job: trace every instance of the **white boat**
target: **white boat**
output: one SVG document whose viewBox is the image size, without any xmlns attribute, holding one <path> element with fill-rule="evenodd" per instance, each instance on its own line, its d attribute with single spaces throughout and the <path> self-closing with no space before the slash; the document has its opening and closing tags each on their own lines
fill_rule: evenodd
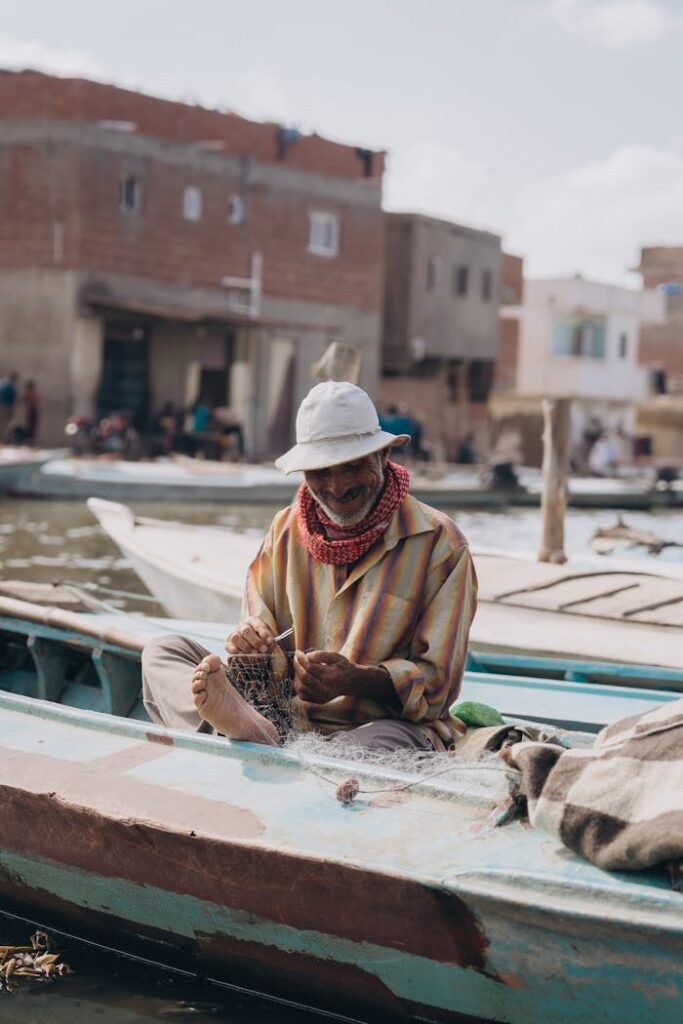
<svg viewBox="0 0 683 1024">
<path fill-rule="evenodd" d="M 263 502 L 283 504 L 291 500 L 301 479 L 297 474 L 287 478 L 273 467 L 216 462 L 180 456 L 152 461 L 129 461 L 107 457 L 79 458 L 69 457 L 52 460 L 39 475 L 24 483 L 20 491 L 22 495 L 49 498 L 85 499 L 93 495 L 107 499 L 140 501 Z"/>
<path fill-rule="evenodd" d="M 40 450 L 19 446 L 0 446 L 0 494 L 17 490 L 34 478 L 45 464 L 54 459 L 61 453 L 47 450 Z"/>
<path fill-rule="evenodd" d="M 136 516 L 128 506 L 93 497 L 87 500 L 88 507 L 131 564 L 145 585 L 170 615 L 179 618 L 228 623 L 238 619 L 247 570 L 263 540 L 260 532 L 241 534 L 226 528 L 194 525 Z"/>
<path fill-rule="evenodd" d="M 602 558 L 558 567 L 489 550 L 474 552 L 479 582 L 479 606 L 470 637 L 475 658 L 505 656 L 512 667 L 520 668 L 509 656 L 523 657 L 525 671 L 535 658 L 544 669 L 543 659 L 613 662 L 616 666 L 639 666 L 634 682 L 647 684 L 649 668 L 670 670 L 672 687 L 683 689 L 683 579 L 617 562 L 610 568 Z M 147 587 L 172 617 L 229 623 L 236 621 L 246 572 L 260 545 L 261 534 L 240 534 L 223 527 L 193 526 L 135 516 L 127 506 L 92 498 L 87 505 L 132 564 Z"/>
</svg>

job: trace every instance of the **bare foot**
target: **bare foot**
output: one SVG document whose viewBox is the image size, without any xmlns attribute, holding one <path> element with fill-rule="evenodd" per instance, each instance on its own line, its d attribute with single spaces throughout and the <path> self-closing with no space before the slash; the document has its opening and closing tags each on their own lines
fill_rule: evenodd
<svg viewBox="0 0 683 1024">
<path fill-rule="evenodd" d="M 218 732 L 232 739 L 275 745 L 279 745 L 278 733 L 274 725 L 255 710 L 235 689 L 229 681 L 224 667 L 218 654 L 211 654 L 204 658 L 195 670 L 192 680 L 192 691 L 194 695 L 194 702 L 200 717 L 206 721 Z"/>
</svg>

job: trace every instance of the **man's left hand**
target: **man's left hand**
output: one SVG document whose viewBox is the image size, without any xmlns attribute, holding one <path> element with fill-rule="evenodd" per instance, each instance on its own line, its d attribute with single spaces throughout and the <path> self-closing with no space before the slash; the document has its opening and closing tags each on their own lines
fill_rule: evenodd
<svg viewBox="0 0 683 1024">
<path fill-rule="evenodd" d="M 297 651 L 294 658 L 295 673 L 294 688 L 297 695 L 304 700 L 316 704 L 324 704 L 338 696 L 353 692 L 355 677 L 358 672 L 358 666 L 347 658 L 337 652 L 323 651 L 315 651 L 307 652 Z"/>
</svg>

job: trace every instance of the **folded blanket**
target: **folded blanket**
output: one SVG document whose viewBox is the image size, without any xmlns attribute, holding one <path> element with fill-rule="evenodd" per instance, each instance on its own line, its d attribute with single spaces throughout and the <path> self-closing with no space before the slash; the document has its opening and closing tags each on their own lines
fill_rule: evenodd
<svg viewBox="0 0 683 1024">
<path fill-rule="evenodd" d="M 538 742 L 518 742 L 503 751 L 506 760 L 520 769 L 531 824 L 556 836 L 570 849 L 605 869 L 636 870 L 683 858 L 683 699 L 657 706 L 654 710 L 616 722 L 599 732 L 593 747 L 588 749 L 569 749 Z"/>
</svg>

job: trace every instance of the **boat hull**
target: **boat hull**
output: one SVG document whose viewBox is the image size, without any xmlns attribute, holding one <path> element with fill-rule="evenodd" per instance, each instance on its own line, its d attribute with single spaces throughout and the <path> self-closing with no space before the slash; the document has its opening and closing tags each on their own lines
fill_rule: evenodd
<svg viewBox="0 0 683 1024">
<path fill-rule="evenodd" d="M 29 908 L 33 917 L 137 951 L 152 946 L 157 958 L 236 984 L 370 1020 L 497 1021 L 520 1024 L 590 1020 L 596 1024 L 670 1024 L 680 1006 L 683 898 L 652 877 L 607 875 L 517 822 L 496 829 L 489 804 L 423 785 L 419 791 L 399 791 L 399 780 L 368 770 L 361 774 L 362 788 L 374 786 L 348 807 L 334 799 L 334 785 L 348 768 L 326 759 L 305 763 L 284 751 L 165 731 L 145 723 L 117 720 L 0 694 L 0 877 L 4 899 Z"/>
</svg>

